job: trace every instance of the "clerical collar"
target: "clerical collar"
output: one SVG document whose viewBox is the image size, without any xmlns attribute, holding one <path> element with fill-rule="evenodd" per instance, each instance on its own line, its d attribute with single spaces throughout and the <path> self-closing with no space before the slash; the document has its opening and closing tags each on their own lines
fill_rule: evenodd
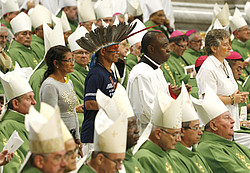
<svg viewBox="0 0 250 173">
<path fill-rule="evenodd" d="M 189 150 L 192 151 L 193 147 L 185 147 Z"/>
<path fill-rule="evenodd" d="M 148 60 L 154 65 L 159 68 L 160 68 L 161 65 L 160 65 L 154 61 L 146 55 L 144 53 L 144 57 Z"/>
<path fill-rule="evenodd" d="M 238 39 L 237 38 L 238 42 L 239 42 L 243 44 L 245 44 L 245 43 Z"/>
</svg>

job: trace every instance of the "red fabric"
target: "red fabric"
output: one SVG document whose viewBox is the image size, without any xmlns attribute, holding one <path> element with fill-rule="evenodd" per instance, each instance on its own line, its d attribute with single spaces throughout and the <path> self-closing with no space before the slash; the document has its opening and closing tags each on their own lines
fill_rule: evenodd
<svg viewBox="0 0 250 173">
<path fill-rule="evenodd" d="M 242 58 L 242 56 L 237 52 L 232 51 L 231 53 L 230 51 L 230 56 L 226 57 L 226 59 L 237 60 L 243 59 Z"/>
<path fill-rule="evenodd" d="M 206 60 L 208 56 L 206 55 L 202 56 L 201 56 L 198 58 L 197 59 L 195 63 L 195 67 L 198 67 L 202 65 L 205 60 Z"/>
<path fill-rule="evenodd" d="M 195 30 L 190 30 L 188 31 L 184 34 L 188 37 L 195 32 L 197 31 Z"/>
<path fill-rule="evenodd" d="M 177 97 L 174 93 L 169 84 L 169 88 L 170 96 L 174 99 L 178 98 Z"/>
</svg>

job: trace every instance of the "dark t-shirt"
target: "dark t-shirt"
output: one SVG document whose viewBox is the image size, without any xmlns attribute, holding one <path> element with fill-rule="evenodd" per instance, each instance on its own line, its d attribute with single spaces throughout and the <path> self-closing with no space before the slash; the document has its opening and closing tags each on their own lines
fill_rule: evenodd
<svg viewBox="0 0 250 173">
<path fill-rule="evenodd" d="M 115 87 L 116 85 L 116 80 L 115 80 L 113 72 L 111 73 L 105 68 L 102 66 L 98 64 L 96 64 L 89 72 L 85 80 L 85 86 L 84 103 L 88 100 L 96 100 L 96 94 L 98 89 L 99 89 L 106 95 L 110 97 L 112 97 L 115 91 L 114 85 Z M 94 131 L 94 122 L 96 115 L 98 111 L 94 110 L 86 110 L 86 108 L 84 105 L 84 120 L 82 125 L 81 134 L 81 142 L 84 143 L 93 143 Z"/>
</svg>

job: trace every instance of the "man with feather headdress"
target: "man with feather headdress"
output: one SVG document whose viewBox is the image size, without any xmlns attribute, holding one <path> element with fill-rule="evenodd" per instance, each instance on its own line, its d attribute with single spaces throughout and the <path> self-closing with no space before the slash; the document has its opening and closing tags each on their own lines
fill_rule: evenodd
<svg viewBox="0 0 250 173">
<path fill-rule="evenodd" d="M 117 51 L 119 42 L 123 40 L 133 29 L 135 25 L 127 25 L 120 23 L 121 24 L 105 27 L 102 26 L 87 34 L 76 42 L 84 49 L 88 51 L 93 53 L 90 65 L 90 70 L 85 80 L 84 106 L 84 120 L 82 125 L 81 134 L 81 141 L 85 144 L 83 149 L 85 154 L 92 150 L 93 146 L 93 142 L 94 126 L 95 117 L 99 109 L 96 100 L 96 93 L 99 88 L 106 96 L 112 97 L 115 91 L 117 83 L 113 72 L 111 68 L 112 63 L 118 61 Z"/>
</svg>

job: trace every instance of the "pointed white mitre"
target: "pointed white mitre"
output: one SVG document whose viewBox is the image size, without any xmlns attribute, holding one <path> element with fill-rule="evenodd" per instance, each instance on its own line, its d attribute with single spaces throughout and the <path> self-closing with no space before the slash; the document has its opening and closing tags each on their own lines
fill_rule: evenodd
<svg viewBox="0 0 250 173">
<path fill-rule="evenodd" d="M 217 18 L 217 15 L 221 12 L 221 8 L 219 7 L 217 3 L 215 3 L 214 6 L 213 11 L 213 13 L 212 26 Z"/>
<path fill-rule="evenodd" d="M 118 26 L 119 24 L 120 23 L 118 18 L 116 14 L 115 19 L 113 25 Z"/>
<path fill-rule="evenodd" d="M 73 6 L 77 6 L 76 0 L 59 0 L 59 7 L 61 8 Z"/>
<path fill-rule="evenodd" d="M 10 23 L 14 33 L 15 34 L 22 31 L 27 31 L 25 30 L 31 31 L 32 24 L 30 18 L 26 13 L 22 12 L 20 13 L 15 17 L 12 19 Z"/>
<path fill-rule="evenodd" d="M 246 14 L 247 20 L 248 18 L 248 22 L 250 22 L 250 3 L 248 0 L 245 5 L 244 10 Z"/>
<path fill-rule="evenodd" d="M 140 5 L 140 1 L 138 0 L 128 0 L 128 9 L 127 7 L 128 14 L 129 14 L 133 16 L 138 16 L 142 15 L 142 10 Z"/>
<path fill-rule="evenodd" d="M 188 92 L 184 83 L 182 81 L 181 97 L 182 95 L 182 122 L 186 122 L 195 120 L 199 119 L 193 105 Z"/>
<path fill-rule="evenodd" d="M 212 89 L 207 86 L 204 98 L 203 100 L 199 100 L 192 97 L 191 98 L 195 108 L 196 109 L 198 114 L 202 121 L 205 125 L 213 119 L 217 117 L 228 110 L 228 109 L 215 93 L 212 90 Z"/>
<path fill-rule="evenodd" d="M 5 74 L 1 73 L 3 72 L 0 73 L 1 81 L 2 84 L 5 92 L 6 98 L 7 96 L 7 101 L 9 101 L 14 98 L 20 96 L 29 92 L 33 90 L 32 89 L 29 84 L 27 78 L 28 74 L 25 74 L 25 71 L 30 73 L 32 72 L 32 68 L 20 68 L 19 64 L 16 62 L 14 71 L 9 72 Z"/>
<path fill-rule="evenodd" d="M 95 4 L 95 6 L 94 7 L 97 19 L 100 19 L 108 17 L 112 17 L 113 13 L 113 9 L 112 5 L 111 0 L 98 0 Z"/>
<path fill-rule="evenodd" d="M 83 49 L 77 44 L 76 40 L 80 39 L 80 38 L 85 36 L 86 33 L 88 33 L 87 29 L 84 27 L 82 26 L 78 28 L 69 36 L 68 40 L 70 48 L 72 52 L 76 50 Z"/>
<path fill-rule="evenodd" d="M 117 116 L 115 120 L 110 119 L 108 115 L 101 109 L 100 109 L 97 114 L 95 119 L 95 123 L 94 144 L 94 151 L 101 151 L 109 153 L 125 153 L 126 149 L 127 129 L 127 123 L 128 125 L 127 117 L 121 116 Z"/>
<path fill-rule="evenodd" d="M 1 0 L 2 8 L 2 15 L 3 15 L 10 12 L 18 11 L 20 10 L 18 4 L 17 0 Z"/>
<path fill-rule="evenodd" d="M 53 30 L 45 23 L 43 24 L 44 38 L 45 49 L 45 53 L 52 47 L 57 45 L 61 45 L 65 46 L 65 44 L 63 32 L 61 21 L 60 19 L 54 16 L 52 16 L 52 19 L 55 23 L 56 24 Z"/>
<path fill-rule="evenodd" d="M 62 135 L 62 131 L 60 119 L 60 114 L 58 114 L 59 110 L 57 111 L 54 110 L 52 115 L 50 119 L 46 119 L 45 114 L 51 114 L 50 112 L 46 111 L 43 112 L 44 115 L 43 115 L 36 111 L 36 109 L 32 106 L 31 105 L 29 112 L 29 123 L 28 121 L 29 127 L 29 131 L 30 151 L 33 153 L 49 153 L 58 152 L 64 150 L 64 143 Z M 57 109 L 59 109 L 58 106 Z"/>
<path fill-rule="evenodd" d="M 118 13 L 125 14 L 127 7 L 127 1 L 123 0 L 112 0 L 113 12 L 113 14 Z"/>
<path fill-rule="evenodd" d="M 97 92 L 96 98 L 98 105 L 99 109 L 103 109 L 110 119 L 115 120 L 119 114 L 120 117 L 121 116 L 129 118 L 133 116 L 134 116 L 133 110 L 128 97 L 125 89 L 122 85 L 118 83 L 114 94 L 111 98 L 107 96 L 99 90 Z"/>
<path fill-rule="evenodd" d="M 145 23 L 148 19 L 149 20 L 151 14 L 152 14 L 158 11 L 163 10 L 163 6 L 161 0 L 153 0 L 155 1 L 149 0 L 145 0 L 145 2 L 143 2 L 142 0 L 140 1 L 141 3 L 143 14 L 143 20 Z"/>
<path fill-rule="evenodd" d="M 79 22 L 85 22 L 89 21 L 94 20 L 96 19 L 95 12 L 93 7 L 92 2 L 91 0 L 78 0 L 77 2 L 78 14 L 79 18 Z"/>
<path fill-rule="evenodd" d="M 245 20 L 241 14 L 241 12 L 237 9 L 239 8 L 235 8 L 235 11 L 233 16 L 230 21 L 230 26 L 232 31 L 234 32 L 235 30 L 247 25 L 246 21 Z"/>
<path fill-rule="evenodd" d="M 229 15 L 230 17 L 229 7 L 227 3 L 226 2 L 223 8 L 216 16 L 216 17 L 220 22 L 222 25 L 223 26 L 225 26 L 229 24 Z"/>
<path fill-rule="evenodd" d="M 45 7 L 41 5 L 37 5 L 32 11 L 33 12 L 29 13 L 30 18 L 32 22 L 32 26 L 35 28 L 39 27 L 39 26 L 43 25 L 43 23 L 51 24 L 52 22 L 52 15 L 50 11 Z"/>
<path fill-rule="evenodd" d="M 143 31 L 132 36 L 127 39 L 130 46 L 132 46 L 137 43 L 142 41 L 143 36 L 147 33 L 147 30 L 146 30 L 144 31 Z M 132 34 L 141 30 L 145 28 L 146 28 L 144 24 L 138 19 L 135 19 L 135 20 L 130 23 L 132 24 L 137 23 L 135 27 L 131 33 L 129 34 Z"/>
<path fill-rule="evenodd" d="M 60 19 L 61 19 L 62 26 L 63 28 L 63 32 L 71 31 L 71 28 L 68 20 L 66 15 L 64 11 L 62 11 L 62 15 Z"/>
<path fill-rule="evenodd" d="M 182 116 L 182 100 L 180 96 L 175 100 L 172 98 L 165 92 L 159 89 L 155 98 L 156 99 L 155 102 L 153 111 L 152 116 L 152 124 L 158 126 L 166 128 L 174 129 L 178 129 L 181 128 Z"/>
</svg>

